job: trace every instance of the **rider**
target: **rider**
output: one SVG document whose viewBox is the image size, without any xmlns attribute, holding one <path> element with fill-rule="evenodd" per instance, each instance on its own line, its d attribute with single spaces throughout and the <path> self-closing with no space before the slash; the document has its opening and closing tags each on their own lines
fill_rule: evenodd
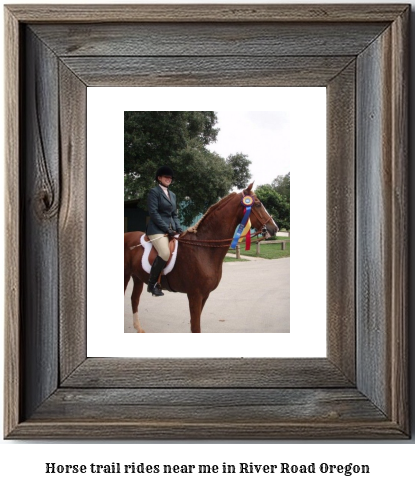
<svg viewBox="0 0 415 488">
<path fill-rule="evenodd" d="M 147 234 L 158 254 L 151 268 L 147 291 L 154 296 L 163 296 L 164 294 L 158 285 L 158 278 L 165 266 L 170 256 L 169 243 L 169 238 L 182 231 L 177 215 L 176 195 L 168 189 L 173 179 L 173 171 L 168 166 L 162 166 L 157 170 L 155 179 L 158 184 L 150 190 L 147 201 L 150 218 L 147 229 Z"/>
</svg>

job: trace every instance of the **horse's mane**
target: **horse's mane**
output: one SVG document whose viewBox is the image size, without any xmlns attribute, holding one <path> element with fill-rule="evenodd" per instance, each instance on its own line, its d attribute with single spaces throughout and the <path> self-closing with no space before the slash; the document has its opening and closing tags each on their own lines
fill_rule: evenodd
<svg viewBox="0 0 415 488">
<path fill-rule="evenodd" d="M 228 195 L 209 207 L 207 211 L 205 213 L 196 224 L 188 228 L 185 232 L 196 233 L 198 228 L 204 219 L 209 215 L 215 211 L 219 210 L 228 203 L 231 198 L 232 197 L 236 195 L 236 193 L 234 192 Z"/>
</svg>

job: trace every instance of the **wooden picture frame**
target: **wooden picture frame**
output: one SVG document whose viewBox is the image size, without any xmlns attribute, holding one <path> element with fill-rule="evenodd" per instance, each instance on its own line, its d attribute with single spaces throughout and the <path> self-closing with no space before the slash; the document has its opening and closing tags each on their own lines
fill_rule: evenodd
<svg viewBox="0 0 415 488">
<path fill-rule="evenodd" d="M 10 439 L 320 439 L 408 439 L 409 434 L 407 326 L 408 296 L 407 164 L 408 132 L 408 5 L 355 5 L 66 5 L 6 6 L 6 243 L 6 299 L 5 438 Z M 316 359 L 133 359 L 87 358 L 86 353 L 86 193 L 86 106 L 87 86 L 327 86 L 327 181 L 327 357 Z"/>
</svg>

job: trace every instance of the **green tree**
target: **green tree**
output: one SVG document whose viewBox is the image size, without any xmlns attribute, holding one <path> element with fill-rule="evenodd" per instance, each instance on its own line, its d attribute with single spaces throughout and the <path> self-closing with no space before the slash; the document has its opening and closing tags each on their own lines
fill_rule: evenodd
<svg viewBox="0 0 415 488">
<path fill-rule="evenodd" d="M 208 207 L 226 195 L 234 186 L 238 186 L 246 174 L 249 174 L 248 166 L 250 162 L 245 155 L 229 162 L 217 154 L 208 150 L 206 146 L 215 141 L 219 130 L 216 126 L 217 120 L 215 112 L 125 112 L 124 131 L 124 199 L 137 199 L 140 207 L 144 209 L 148 192 L 155 183 L 155 175 L 157 168 L 163 165 L 171 166 L 175 175 L 171 189 L 176 193 L 178 202 L 182 202 L 179 211 L 181 220 L 188 226 L 196 216 L 206 211 Z M 238 166 L 243 174 L 239 176 Z"/>
<path fill-rule="evenodd" d="M 214 126 L 217 122 L 217 118 L 214 112 L 144 112 L 125 112 L 124 117 L 124 174 L 140 179 L 140 185 L 147 187 L 153 178 L 158 167 L 168 164 L 177 153 L 187 147 L 189 143 L 206 145 L 215 141 L 218 131 Z"/>
<path fill-rule="evenodd" d="M 239 189 L 244 189 L 249 183 L 252 176 L 251 175 L 249 168 L 251 161 L 249 160 L 247 155 L 240 153 L 236 153 L 235 155 L 230 155 L 226 160 L 227 164 L 232 167 L 233 175 L 233 186 Z"/>
<path fill-rule="evenodd" d="M 285 174 L 287 175 L 281 175 L 274 179 L 271 186 L 281 195 L 289 202 L 290 202 L 290 173 Z"/>
<path fill-rule="evenodd" d="M 266 208 L 280 229 L 283 228 L 289 231 L 290 227 L 290 204 L 285 197 L 278 193 L 274 187 L 268 183 L 264 185 L 258 186 L 255 192 L 258 197 Z"/>
<path fill-rule="evenodd" d="M 137 196 L 137 191 L 135 187 L 135 183 L 137 178 L 131 175 L 128 175 L 124 174 L 124 200 L 133 200 L 138 197 Z"/>
<path fill-rule="evenodd" d="M 177 182 L 174 183 L 174 190 L 181 205 L 180 216 L 185 224 L 189 225 L 195 217 L 204 212 L 221 198 L 228 194 L 232 186 L 232 169 L 225 163 L 224 159 L 215 153 L 209 151 L 203 147 L 189 147 L 179 153 L 173 164 L 177 171 Z"/>
</svg>

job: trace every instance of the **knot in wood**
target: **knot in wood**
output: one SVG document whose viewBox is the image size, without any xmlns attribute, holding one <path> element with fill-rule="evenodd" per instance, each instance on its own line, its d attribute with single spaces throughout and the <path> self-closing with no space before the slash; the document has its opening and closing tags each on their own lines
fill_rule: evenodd
<svg viewBox="0 0 415 488">
<path fill-rule="evenodd" d="M 38 192 L 36 203 L 36 212 L 38 216 L 42 219 L 48 219 L 54 217 L 58 211 L 58 207 L 57 200 L 55 197 L 54 192 L 48 189 L 44 188 Z"/>
</svg>

